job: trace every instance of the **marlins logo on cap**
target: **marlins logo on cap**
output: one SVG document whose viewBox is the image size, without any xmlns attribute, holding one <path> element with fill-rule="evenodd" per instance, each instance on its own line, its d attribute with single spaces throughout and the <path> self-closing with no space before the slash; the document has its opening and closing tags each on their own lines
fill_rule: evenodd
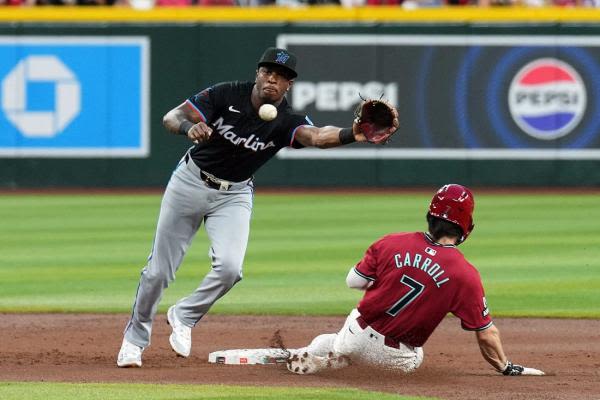
<svg viewBox="0 0 600 400">
<path fill-rule="evenodd" d="M 284 68 L 289 72 L 290 79 L 297 77 L 296 66 L 297 59 L 295 55 L 285 49 L 271 47 L 266 49 L 259 60 L 258 65 L 260 67 L 266 65 L 278 65 Z"/>
<path fill-rule="evenodd" d="M 510 112 L 516 124 L 527 134 L 538 139 L 551 140 L 567 135 L 577 126 L 586 110 L 586 91 L 584 83 L 575 69 L 570 65 L 562 61 L 551 58 L 542 58 L 527 64 L 518 71 L 509 88 L 509 106 Z"/>
<path fill-rule="evenodd" d="M 284 51 L 280 51 L 276 53 L 276 57 L 275 61 L 276 63 L 285 64 L 286 62 L 290 57 L 290 55 Z"/>
</svg>

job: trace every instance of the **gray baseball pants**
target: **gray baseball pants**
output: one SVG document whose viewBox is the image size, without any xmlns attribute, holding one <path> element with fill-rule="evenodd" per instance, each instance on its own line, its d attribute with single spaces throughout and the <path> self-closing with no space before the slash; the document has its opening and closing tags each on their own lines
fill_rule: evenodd
<svg viewBox="0 0 600 400">
<path fill-rule="evenodd" d="M 253 188 L 251 180 L 232 184 L 231 190 L 223 191 L 208 187 L 200 177 L 200 169 L 191 159 L 187 162 L 183 157 L 170 179 L 163 197 L 152 251 L 148 259 L 148 263 L 142 271 L 131 317 L 125 329 L 125 337 L 129 342 L 144 348 L 150 344 L 152 323 L 164 290 L 173 280 L 186 252 L 203 221 L 210 241 L 209 256 L 211 260 L 211 269 L 194 292 L 176 303 L 175 314 L 182 323 L 189 327 L 193 327 L 219 298 L 228 292 L 242 277 L 242 267 L 248 241 L 250 220 L 253 201 Z"/>
</svg>

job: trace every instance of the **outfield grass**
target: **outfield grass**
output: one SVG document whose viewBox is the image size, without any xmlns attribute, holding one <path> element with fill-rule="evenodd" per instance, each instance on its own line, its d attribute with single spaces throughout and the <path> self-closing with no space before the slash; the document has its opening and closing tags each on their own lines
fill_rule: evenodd
<svg viewBox="0 0 600 400">
<path fill-rule="evenodd" d="M 434 398 L 416 397 L 408 397 L 376 392 L 369 392 L 353 389 L 283 388 L 256 387 L 204 385 L 188 385 L 114 384 L 78 384 L 56 383 L 20 383 L 0 382 L 0 398 L 4 400 L 21 400 L 25 399 L 62 400 L 72 399 L 81 400 L 178 400 L 210 400 L 225 399 L 248 400 L 278 400 L 282 399 L 291 400 L 335 400 L 342 399 L 347 400 L 425 400 Z"/>
<path fill-rule="evenodd" d="M 0 198 L 0 312 L 48 311 L 75 312 L 129 312 L 141 270 L 151 247 L 161 195 L 8 195 Z M 237 314 L 266 314 L 345 315 L 359 298 L 361 293 L 345 288 L 346 272 L 361 256 L 370 243 L 388 232 L 425 229 L 424 216 L 431 194 L 271 195 L 259 193 L 256 198 L 249 246 L 244 269 L 244 279 L 213 308 L 214 313 Z M 493 316 L 600 317 L 600 196 L 592 194 L 496 195 L 483 193 L 477 196 L 474 233 L 461 249 L 481 272 Z M 161 311 L 194 289 L 209 268 L 208 245 L 205 233 L 201 230 L 179 272 L 177 281 L 166 291 L 161 306 Z"/>
</svg>

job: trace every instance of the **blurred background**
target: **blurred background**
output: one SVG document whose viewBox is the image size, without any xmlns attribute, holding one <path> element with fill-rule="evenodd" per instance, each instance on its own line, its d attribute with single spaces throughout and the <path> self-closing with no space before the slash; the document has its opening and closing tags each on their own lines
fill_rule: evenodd
<svg viewBox="0 0 600 400">
<path fill-rule="evenodd" d="M 357 144 L 329 150 L 283 150 L 256 174 L 258 187 L 432 187 L 452 181 L 471 186 L 506 187 L 599 187 L 600 175 L 600 15 L 593 0 L 462 1 L 416 0 L 135 0 L 123 1 L 67 0 L 0 0 L 0 187 L 6 189 L 62 187 L 69 188 L 163 188 L 173 168 L 190 143 L 167 133 L 161 125 L 162 115 L 192 95 L 217 81 L 253 80 L 258 58 L 267 46 L 284 47 L 297 54 L 299 75 L 287 99 L 298 112 L 307 114 L 316 125 L 350 126 L 359 97 L 386 97 L 399 108 L 401 127 L 390 144 L 380 147 Z"/>
</svg>

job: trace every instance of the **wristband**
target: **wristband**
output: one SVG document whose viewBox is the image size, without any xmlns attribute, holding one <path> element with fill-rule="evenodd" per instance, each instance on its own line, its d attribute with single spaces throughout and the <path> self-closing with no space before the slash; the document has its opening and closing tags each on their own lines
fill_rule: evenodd
<svg viewBox="0 0 600 400">
<path fill-rule="evenodd" d="M 342 145 L 352 143 L 356 141 L 356 139 L 353 132 L 353 128 L 351 127 L 349 128 L 342 128 L 339 133 L 339 140 Z"/>
<path fill-rule="evenodd" d="M 184 136 L 187 136 L 188 133 L 192 126 L 193 128 L 194 124 L 187 120 L 183 120 L 180 124 L 177 133 Z"/>
</svg>

